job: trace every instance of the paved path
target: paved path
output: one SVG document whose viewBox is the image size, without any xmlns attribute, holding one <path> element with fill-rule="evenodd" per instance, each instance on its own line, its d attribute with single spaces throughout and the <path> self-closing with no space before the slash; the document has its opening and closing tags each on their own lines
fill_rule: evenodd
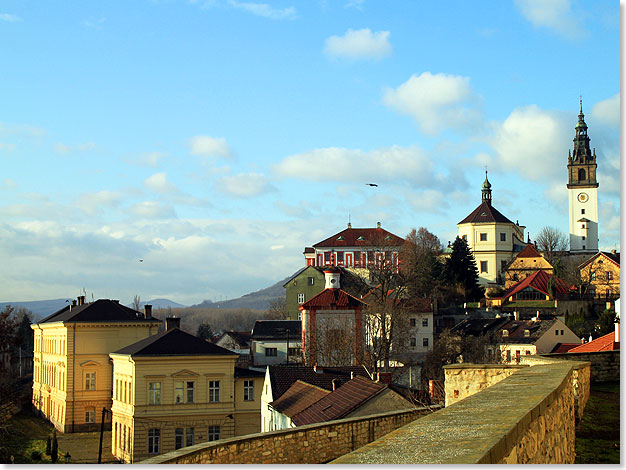
<svg viewBox="0 0 626 470">
<path fill-rule="evenodd" d="M 57 434 L 58 443 L 60 452 L 64 455 L 69 450 L 71 457 L 71 463 L 97 463 L 98 460 L 100 432 L 87 432 L 85 433 L 79 433 Z M 111 452 L 111 431 L 105 431 L 103 437 L 102 463 L 109 463 L 116 462 Z"/>
</svg>

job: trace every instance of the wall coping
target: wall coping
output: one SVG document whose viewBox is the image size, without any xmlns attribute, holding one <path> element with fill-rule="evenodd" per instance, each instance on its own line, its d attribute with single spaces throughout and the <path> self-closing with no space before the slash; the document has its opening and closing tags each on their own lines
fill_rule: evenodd
<svg viewBox="0 0 626 470">
<path fill-rule="evenodd" d="M 308 431 L 326 428 L 326 427 L 394 417 L 399 415 L 412 414 L 421 411 L 443 408 L 441 405 L 430 405 L 432 406 L 418 407 L 398 411 L 381 413 L 371 415 L 348 418 L 301 426 L 294 428 L 285 429 L 268 432 L 249 434 L 242 436 L 201 443 L 149 458 L 135 463 L 144 464 L 164 464 L 173 463 L 181 457 L 205 452 L 211 448 L 215 448 L 226 447 L 233 444 L 241 444 L 252 441 L 277 438 L 276 437 L 299 433 L 303 434 Z"/>
<path fill-rule="evenodd" d="M 563 360 L 531 367 L 523 366 L 515 373 L 484 390 L 402 427 L 365 446 L 330 462 L 334 464 L 449 464 L 498 463 L 511 452 L 533 419 L 537 419 L 560 395 L 566 386 L 571 386 L 572 375 L 576 364 Z"/>
<path fill-rule="evenodd" d="M 457 369 L 521 369 L 529 366 L 528 365 L 506 364 L 482 364 L 464 363 L 459 364 L 452 364 L 444 366 L 443 367 L 444 370 Z"/>
</svg>

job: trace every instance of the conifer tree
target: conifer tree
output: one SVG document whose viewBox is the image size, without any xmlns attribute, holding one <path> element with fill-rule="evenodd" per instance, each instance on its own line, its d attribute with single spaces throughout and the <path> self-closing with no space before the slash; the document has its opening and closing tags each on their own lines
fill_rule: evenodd
<svg viewBox="0 0 626 470">
<path fill-rule="evenodd" d="M 466 241 L 462 238 L 457 236 L 452 246 L 452 252 L 450 258 L 446 261 L 445 271 L 448 281 L 463 288 L 467 300 L 473 301 L 478 300 L 483 297 L 484 291 L 479 285 L 479 275 L 474 256 L 472 254 Z"/>
<path fill-rule="evenodd" d="M 58 456 L 58 442 L 57 440 L 56 429 L 54 429 L 51 450 L 51 459 L 52 463 L 56 463 Z"/>
</svg>

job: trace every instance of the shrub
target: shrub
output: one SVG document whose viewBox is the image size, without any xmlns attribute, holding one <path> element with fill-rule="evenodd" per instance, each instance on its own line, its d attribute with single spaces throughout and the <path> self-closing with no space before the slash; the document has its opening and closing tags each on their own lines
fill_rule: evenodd
<svg viewBox="0 0 626 470">
<path fill-rule="evenodd" d="M 41 452 L 35 450 L 31 452 L 31 457 L 30 455 L 31 460 L 36 461 L 40 461 L 42 460 L 42 456 Z"/>
<path fill-rule="evenodd" d="M 56 463 L 56 462 L 58 458 L 58 444 L 56 432 L 55 428 L 53 435 L 52 445 L 51 452 L 51 459 L 52 463 Z"/>
</svg>

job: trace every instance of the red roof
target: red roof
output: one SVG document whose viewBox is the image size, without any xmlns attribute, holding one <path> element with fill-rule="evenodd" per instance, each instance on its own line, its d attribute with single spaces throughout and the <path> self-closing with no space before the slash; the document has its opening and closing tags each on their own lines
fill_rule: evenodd
<svg viewBox="0 0 626 470">
<path fill-rule="evenodd" d="M 543 270 L 539 270 L 527 277 L 510 288 L 503 297 L 507 298 L 528 287 L 532 288 L 549 296 L 548 282 L 552 277 L 554 280 L 555 294 L 565 294 L 571 291 L 573 287 L 560 278 L 555 277 Z"/>
<path fill-rule="evenodd" d="M 620 266 L 620 253 L 615 253 L 599 252 L 589 258 L 580 265 L 579 268 L 580 269 L 584 268 L 587 265 L 592 262 L 597 258 L 602 257 L 606 259 L 619 268 Z"/>
<path fill-rule="evenodd" d="M 350 227 L 312 246 L 316 248 L 335 247 L 365 247 L 370 246 L 374 247 L 395 246 L 400 246 L 404 244 L 405 240 L 381 228 L 352 228 Z"/>
<path fill-rule="evenodd" d="M 484 200 L 473 212 L 460 222 L 457 225 L 468 223 L 491 223 L 495 222 L 502 223 L 507 223 L 514 224 L 510 220 Z"/>
<path fill-rule="evenodd" d="M 276 400 L 270 403 L 274 409 L 283 414 L 290 417 L 304 410 L 332 392 L 329 391 L 298 379 L 291 387 Z"/>
<path fill-rule="evenodd" d="M 363 307 L 365 303 L 341 289 L 334 289 L 328 288 L 323 291 L 301 305 L 299 310 L 309 310 L 323 307 L 340 308 L 348 307 L 353 308 Z"/>
<path fill-rule="evenodd" d="M 299 426 L 333 420 L 342 418 L 379 393 L 387 387 L 385 384 L 358 376 L 341 386 L 312 405 L 292 417 L 293 423 Z"/>
<path fill-rule="evenodd" d="M 520 251 L 516 257 L 517 258 L 531 258 L 542 257 L 542 256 L 539 252 L 535 247 L 535 246 L 531 244 L 527 244 L 525 248 Z"/>
<path fill-rule="evenodd" d="M 551 353 L 565 353 L 574 348 L 581 345 L 579 344 L 581 343 L 557 343 L 553 349 L 552 349 Z"/>
<path fill-rule="evenodd" d="M 615 331 L 608 334 L 584 344 L 578 346 L 569 350 L 568 353 L 573 353 L 594 352 L 603 351 L 620 350 L 620 343 L 615 341 Z"/>
</svg>

